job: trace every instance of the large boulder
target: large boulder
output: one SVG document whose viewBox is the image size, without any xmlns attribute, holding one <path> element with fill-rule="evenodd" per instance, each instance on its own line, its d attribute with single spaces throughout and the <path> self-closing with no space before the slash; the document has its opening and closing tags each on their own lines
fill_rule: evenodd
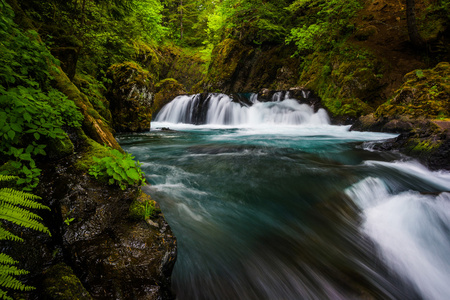
<svg viewBox="0 0 450 300">
<path fill-rule="evenodd" d="M 234 39 L 226 39 L 219 44 L 213 49 L 211 62 L 205 79 L 194 87 L 194 92 L 222 92 L 230 94 L 233 93 L 256 92 L 264 88 L 268 88 L 276 90 L 285 90 L 295 85 L 298 79 L 300 60 L 291 56 L 296 51 L 289 46 L 271 45 L 265 45 L 258 48 L 254 48 Z"/>
<path fill-rule="evenodd" d="M 133 62 L 126 62 L 124 63 L 112 65 L 108 70 L 107 76 L 112 81 L 107 94 L 107 98 L 110 102 L 110 110 L 112 115 L 113 125 L 113 129 L 119 132 L 137 132 L 148 131 L 150 127 L 151 115 L 151 106 L 153 102 L 154 92 L 154 77 L 149 71 L 145 70 L 137 64 Z"/>
<path fill-rule="evenodd" d="M 396 91 L 391 99 L 379 107 L 375 113 L 363 116 L 352 126 L 352 130 L 366 130 L 399 133 L 398 137 L 379 146 L 383 150 L 399 150 L 409 155 L 416 157 L 433 169 L 450 169 L 450 84 L 450 63 L 442 62 L 432 69 L 424 70 L 415 70 L 405 75 L 403 85 Z"/>
<path fill-rule="evenodd" d="M 50 206 L 55 214 L 47 218 L 47 222 L 51 223 L 52 235 L 61 246 L 65 261 L 73 267 L 74 272 L 91 296 L 98 299 L 171 299 L 170 277 L 176 258 L 176 240 L 162 214 L 157 215 L 148 223 L 143 218 L 139 220 L 129 214 L 130 206 L 142 192 L 137 188 L 129 188 L 125 190 L 101 183 L 79 169 L 79 163 L 74 161 L 78 157 L 72 157 L 73 161 L 62 161 L 58 164 L 49 165 L 39 189 L 45 194 L 45 203 Z"/>
<path fill-rule="evenodd" d="M 186 91 L 183 85 L 176 80 L 172 78 L 166 78 L 155 85 L 156 95 L 155 93 L 154 102 L 151 111 L 154 116 L 158 113 L 161 108 L 172 100 L 176 97 L 180 95 L 186 94 Z"/>
</svg>

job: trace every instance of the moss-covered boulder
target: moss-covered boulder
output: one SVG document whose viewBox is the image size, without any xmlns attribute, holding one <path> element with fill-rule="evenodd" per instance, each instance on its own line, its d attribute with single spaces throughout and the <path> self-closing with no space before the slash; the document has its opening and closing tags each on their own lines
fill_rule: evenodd
<svg viewBox="0 0 450 300">
<path fill-rule="evenodd" d="M 176 80 L 172 78 L 168 78 L 161 81 L 157 84 L 155 86 L 156 93 L 154 98 L 154 102 L 152 106 L 151 111 L 152 115 L 156 116 L 156 115 L 162 107 L 168 103 L 176 97 L 183 94 L 186 94 L 186 91 L 183 85 Z"/>
<path fill-rule="evenodd" d="M 213 92 L 218 91 L 228 93 L 233 92 L 233 86 L 238 78 L 237 72 L 242 69 L 242 64 L 249 60 L 254 51 L 253 47 L 245 46 L 237 40 L 231 39 L 225 39 L 213 49 L 211 61 L 206 79 L 197 87 L 195 92 L 199 92 L 199 89 L 205 91 Z"/>
<path fill-rule="evenodd" d="M 193 86 L 203 79 L 203 77 L 207 70 L 207 63 L 200 52 L 196 51 L 193 51 L 172 46 L 165 46 L 160 49 L 160 55 L 162 56 L 161 63 L 162 68 L 160 79 L 173 78 L 183 85 L 187 92 L 191 91 Z"/>
<path fill-rule="evenodd" d="M 99 182 L 84 172 L 75 162 L 78 157 L 74 156 L 67 160 L 47 166 L 44 176 L 40 185 L 40 190 L 45 193 L 45 202 L 52 208 L 53 216 L 46 219 L 52 223 L 52 232 L 63 249 L 64 259 L 71 266 L 83 285 L 94 299 L 172 299 L 170 285 L 171 274 L 176 258 L 176 240 L 160 211 L 155 209 L 151 225 L 142 218 L 136 218 L 129 214 L 130 206 L 137 201 L 148 201 L 137 187 L 124 189 Z M 59 286 L 54 292 L 71 293 L 72 286 Z M 71 276 L 69 281 L 76 282 Z M 81 152 L 86 150 L 76 149 Z M 87 155 L 91 152 L 82 154 Z"/>
<path fill-rule="evenodd" d="M 133 58 L 133 59 L 141 64 L 144 68 L 150 72 L 155 80 L 159 79 L 160 74 L 163 70 L 163 59 L 160 54 L 158 50 L 150 45 L 145 43 L 141 41 L 133 41 L 133 48 L 135 52 Z"/>
<path fill-rule="evenodd" d="M 334 49 L 333 53 L 316 52 L 308 56 L 303 66 L 303 70 L 299 80 L 298 85 L 315 91 L 322 100 L 323 104 L 333 116 L 347 117 L 354 118 L 373 112 L 379 101 L 379 97 L 378 93 L 382 86 L 381 78 L 382 74 L 383 64 L 369 52 L 358 48 L 354 46 L 344 44 L 340 48 Z"/>
<path fill-rule="evenodd" d="M 51 300 L 71 300 L 75 299 L 84 300 L 91 300 L 92 298 L 73 271 L 70 267 L 63 263 L 61 263 L 53 266 L 44 272 L 43 291 L 42 299 Z"/>
<path fill-rule="evenodd" d="M 292 56 L 295 51 L 293 47 L 282 45 L 263 45 L 257 48 L 244 44 L 240 41 L 232 39 L 226 39 L 213 49 L 211 61 L 207 74 L 204 80 L 197 85 L 193 91 L 198 93 L 205 92 L 224 92 L 229 94 L 234 93 L 253 92 L 257 92 L 264 88 L 276 90 L 286 90 L 296 85 L 299 74 L 300 59 Z"/>
<path fill-rule="evenodd" d="M 434 69 L 420 70 L 415 70 L 405 75 L 404 79 L 404 83 L 395 93 L 391 100 L 385 103 L 378 108 L 375 114 L 376 117 L 394 117 L 404 115 L 409 115 L 414 118 L 446 119 L 450 117 L 450 63 L 446 62 L 441 62 Z"/>
<path fill-rule="evenodd" d="M 127 62 L 113 65 L 108 69 L 107 75 L 112 82 L 108 90 L 107 97 L 110 103 L 110 109 L 113 121 L 113 128 L 118 132 L 137 132 L 148 131 L 150 127 L 151 115 L 151 106 L 153 102 L 154 92 L 154 78 L 152 74 L 134 62 Z"/>
<path fill-rule="evenodd" d="M 400 133 L 399 137 L 380 146 L 383 149 L 396 149 L 419 159 L 433 169 L 450 169 L 450 81 L 450 64 L 446 62 L 441 62 L 435 68 L 426 70 L 415 70 L 405 75 L 403 85 L 397 90 L 392 98 L 377 109 L 375 113 L 361 117 L 352 127 L 353 130 L 367 130 Z"/>
</svg>

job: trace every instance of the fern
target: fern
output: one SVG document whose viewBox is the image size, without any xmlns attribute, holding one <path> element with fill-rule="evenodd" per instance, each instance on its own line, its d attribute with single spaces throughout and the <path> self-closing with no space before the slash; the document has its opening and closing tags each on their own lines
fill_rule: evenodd
<svg viewBox="0 0 450 300">
<path fill-rule="evenodd" d="M 34 200 L 42 199 L 35 195 L 21 191 L 19 191 L 9 188 L 0 188 L 0 219 L 13 223 L 17 225 L 50 234 L 49 230 L 40 222 L 42 218 L 36 214 L 29 211 L 28 209 L 50 209 L 46 206 Z M 27 286 L 14 277 L 27 274 L 28 271 L 18 269 L 15 265 L 19 263 L 4 253 L 0 253 L 0 287 L 14 290 L 29 291 L 35 287 Z M 11 233 L 0 225 L 0 240 L 24 241 L 21 238 Z M 0 182 L 3 181 L 17 180 L 19 178 L 15 176 L 0 175 Z M 4 290 L 0 289 L 0 299 L 12 300 Z"/>
</svg>

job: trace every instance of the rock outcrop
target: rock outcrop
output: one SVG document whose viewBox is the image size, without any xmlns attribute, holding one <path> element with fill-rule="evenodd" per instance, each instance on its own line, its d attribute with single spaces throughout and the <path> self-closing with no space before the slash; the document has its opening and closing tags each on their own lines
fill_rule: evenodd
<svg viewBox="0 0 450 300">
<path fill-rule="evenodd" d="M 372 114 L 360 117 L 358 121 L 352 126 L 352 130 L 364 130 L 400 133 L 399 137 L 380 146 L 380 149 L 390 150 L 394 149 L 399 150 L 409 155 L 416 157 L 433 169 L 450 169 L 450 91 L 450 63 L 442 62 L 432 69 L 424 70 L 415 70 L 405 75 L 403 84 L 395 93 L 392 99 L 382 105 Z"/>
<path fill-rule="evenodd" d="M 108 69 L 108 76 L 112 81 L 107 94 L 107 98 L 110 103 L 110 110 L 112 115 L 113 127 L 116 132 L 137 132 L 148 131 L 150 127 L 151 116 L 151 106 L 153 102 L 154 94 L 154 77 L 149 71 L 145 70 L 137 64 L 133 62 L 127 62 L 113 65 Z"/>
</svg>

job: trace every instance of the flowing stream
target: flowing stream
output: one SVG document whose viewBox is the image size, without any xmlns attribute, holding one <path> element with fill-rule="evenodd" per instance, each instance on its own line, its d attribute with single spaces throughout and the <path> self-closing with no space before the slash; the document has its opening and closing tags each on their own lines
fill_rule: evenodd
<svg viewBox="0 0 450 300">
<path fill-rule="evenodd" d="M 314 109 L 293 99 L 276 98 L 273 102 L 260 102 L 252 95 L 248 105 L 234 102 L 225 95 L 211 94 L 198 110 L 198 96 L 180 96 L 163 108 L 148 133 L 123 135 L 118 138 L 123 148 L 134 155 L 141 163 L 151 185 L 146 189 L 159 203 L 178 240 L 178 256 L 173 275 L 173 287 L 178 299 L 441 299 L 450 299 L 450 173 L 430 171 L 418 163 L 397 153 L 371 151 L 373 144 L 395 136 L 390 134 L 349 131 L 348 126 L 331 126 L 325 111 Z M 192 125 L 196 113 L 203 113 L 201 125 Z M 158 130 L 166 126 L 173 130 Z"/>
</svg>

